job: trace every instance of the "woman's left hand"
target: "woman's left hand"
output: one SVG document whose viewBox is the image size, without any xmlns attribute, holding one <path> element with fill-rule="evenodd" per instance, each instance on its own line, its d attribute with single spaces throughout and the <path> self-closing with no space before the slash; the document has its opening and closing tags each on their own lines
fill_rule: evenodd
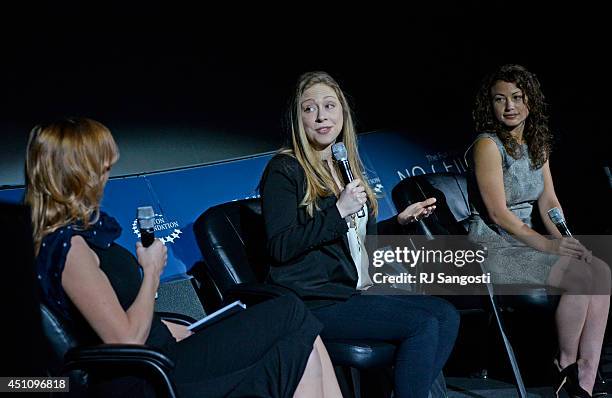
<svg viewBox="0 0 612 398">
<path fill-rule="evenodd" d="M 161 321 L 166 325 L 177 342 L 178 342 L 192 335 L 194 333 L 193 332 L 187 329 L 187 326 L 178 324 L 171 322 L 163 320 Z"/>
<path fill-rule="evenodd" d="M 433 212 L 436 207 L 434 203 L 436 202 L 436 198 L 434 196 L 423 201 L 414 203 L 410 205 L 400 213 L 398 214 L 397 218 L 400 225 L 405 225 L 419 220 L 423 218 L 427 217 Z"/>
</svg>

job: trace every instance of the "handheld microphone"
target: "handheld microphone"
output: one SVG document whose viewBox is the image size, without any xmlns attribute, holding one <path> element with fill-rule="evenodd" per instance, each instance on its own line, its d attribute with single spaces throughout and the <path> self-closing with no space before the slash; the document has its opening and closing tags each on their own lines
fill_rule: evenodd
<svg viewBox="0 0 612 398">
<path fill-rule="evenodd" d="M 137 215 L 138 225 L 141 237 L 141 242 L 144 247 L 149 247 L 153 243 L 155 238 L 154 231 L 154 212 L 152 206 L 146 206 L 142 207 L 138 207 L 137 211 Z"/>
<path fill-rule="evenodd" d="M 561 212 L 559 208 L 553 207 L 547 212 L 550 219 L 556 226 L 563 236 L 573 237 L 572 235 Z"/>
<path fill-rule="evenodd" d="M 340 167 L 341 172 L 345 185 L 348 184 L 354 180 L 354 177 L 349 164 L 347 152 L 346 148 L 343 142 L 339 142 L 332 145 L 332 150 L 333 156 L 336 161 Z M 363 207 L 357 214 L 360 218 L 365 216 L 365 211 L 364 213 Z"/>
</svg>

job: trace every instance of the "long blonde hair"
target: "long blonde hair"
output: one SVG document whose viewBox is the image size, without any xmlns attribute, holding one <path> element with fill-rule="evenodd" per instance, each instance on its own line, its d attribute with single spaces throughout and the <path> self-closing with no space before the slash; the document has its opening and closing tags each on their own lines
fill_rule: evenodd
<svg viewBox="0 0 612 398">
<path fill-rule="evenodd" d="M 302 122 L 301 113 L 300 98 L 307 89 L 317 84 L 323 84 L 334 90 L 341 104 L 343 113 L 343 127 L 336 141 L 342 141 L 346 147 L 349 161 L 354 177 L 361 179 L 365 188 L 370 205 L 370 211 L 376 216 L 378 212 L 378 205 L 375 195 L 364 177 L 362 163 L 358 152 L 355 128 L 349 104 L 343 92 L 338 84 L 328 73 L 320 71 L 304 73 L 299 79 L 288 112 L 288 118 L 291 134 L 291 147 L 283 149 L 279 152 L 295 157 L 305 171 L 306 179 L 306 193 L 300 204 L 306 207 L 308 214 L 312 216 L 315 208 L 318 209 L 317 202 L 320 198 L 333 194 L 338 197 L 340 192 L 330 171 L 317 152 L 310 143 Z M 339 176 L 340 171 L 337 165 L 336 171 Z"/>
<path fill-rule="evenodd" d="M 105 183 L 104 175 L 108 167 L 115 163 L 119 156 L 118 148 L 109 130 L 99 122 L 85 118 L 70 118 L 44 125 L 37 126 L 31 131 L 27 148 L 26 171 L 27 182 L 25 200 L 31 207 L 35 247 L 37 254 L 43 238 L 61 226 L 78 222 L 85 228 L 96 222 L 99 216 L 99 208 Z"/>
</svg>

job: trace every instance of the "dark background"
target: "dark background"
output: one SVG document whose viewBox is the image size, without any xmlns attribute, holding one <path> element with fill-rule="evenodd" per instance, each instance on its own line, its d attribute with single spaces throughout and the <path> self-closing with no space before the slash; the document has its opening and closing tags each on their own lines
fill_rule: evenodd
<svg viewBox="0 0 612 398">
<path fill-rule="evenodd" d="M 327 3 L 298 4 L 296 10 L 254 8 L 230 2 L 224 11 L 201 3 L 204 8 L 135 6 L 112 9 L 105 5 L 87 7 L 63 4 L 34 4 L 14 15 L 5 12 L 2 39 L 0 185 L 23 184 L 22 165 L 28 131 L 38 122 L 69 115 L 84 115 L 101 121 L 113 131 L 123 154 L 112 174 L 117 175 L 164 169 L 237 157 L 277 149 L 283 142 L 283 113 L 297 76 L 306 71 L 320 69 L 332 73 L 351 97 L 360 133 L 389 128 L 416 137 L 438 137 L 445 147 L 467 147 L 472 137 L 471 108 L 477 86 L 484 75 L 503 63 L 521 63 L 538 75 L 550 107 L 551 125 L 557 139 L 551 161 L 558 195 L 576 228 L 602 227 L 596 212 L 605 207 L 605 185 L 601 165 L 610 160 L 609 129 L 610 84 L 609 37 L 603 9 L 535 6 L 521 3 L 488 4 L 471 2 L 452 5 L 437 2 L 419 10 L 409 3 L 382 10 L 343 6 L 333 10 Z"/>
</svg>

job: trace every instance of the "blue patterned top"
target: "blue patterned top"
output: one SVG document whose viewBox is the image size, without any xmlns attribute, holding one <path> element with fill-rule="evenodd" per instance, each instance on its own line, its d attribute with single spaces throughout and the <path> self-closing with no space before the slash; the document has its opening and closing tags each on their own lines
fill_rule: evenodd
<svg viewBox="0 0 612 398">
<path fill-rule="evenodd" d="M 107 249 L 121 234 L 122 229 L 116 220 L 105 213 L 101 211 L 98 221 L 87 229 L 83 229 L 81 224 L 77 223 L 64 226 L 44 237 L 41 243 L 39 253 L 36 259 L 36 270 L 43 301 L 55 311 L 70 320 L 74 318 L 71 316 L 73 307 L 61 284 L 61 276 L 64 269 L 68 252 L 71 246 L 71 238 L 75 235 L 81 235 L 89 245 Z"/>
</svg>

